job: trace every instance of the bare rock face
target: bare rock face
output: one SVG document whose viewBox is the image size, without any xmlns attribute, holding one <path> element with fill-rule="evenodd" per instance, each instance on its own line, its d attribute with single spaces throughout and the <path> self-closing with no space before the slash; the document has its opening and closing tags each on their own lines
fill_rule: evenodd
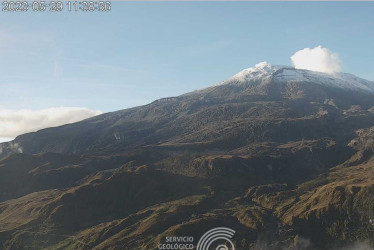
<svg viewBox="0 0 374 250">
<path fill-rule="evenodd" d="M 76 123 L 22 135 L 11 142 L 0 144 L 0 249 L 7 249 L 132 249 L 153 249 L 168 236 L 190 235 L 197 239 L 210 229 L 217 226 L 225 226 L 235 230 L 234 243 L 238 249 L 260 248 L 271 249 L 328 249 L 359 243 L 369 247 L 374 245 L 374 157 L 373 153 L 374 123 L 374 83 L 348 74 L 327 74 L 260 63 L 214 86 L 175 97 L 162 99 L 147 105 L 105 114 Z"/>
</svg>

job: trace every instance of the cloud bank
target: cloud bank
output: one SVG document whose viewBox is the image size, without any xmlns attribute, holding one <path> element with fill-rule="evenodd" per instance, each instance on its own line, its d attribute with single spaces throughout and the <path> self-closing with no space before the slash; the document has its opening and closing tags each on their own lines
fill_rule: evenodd
<svg viewBox="0 0 374 250">
<path fill-rule="evenodd" d="M 291 60 L 293 64 L 296 69 L 303 69 L 322 72 L 332 74 L 341 71 L 342 67 L 341 66 L 341 62 L 337 53 L 333 53 L 328 49 L 320 46 L 313 48 L 305 48 L 296 52 L 295 54 L 291 56 Z"/>
<path fill-rule="evenodd" d="M 0 143 L 10 141 L 15 138 L 5 137 L 0 137 Z"/>
<path fill-rule="evenodd" d="M 34 132 L 43 128 L 59 126 L 65 124 L 76 122 L 97 115 L 101 114 L 103 112 L 96 110 L 91 110 L 87 108 L 71 107 L 54 107 L 56 108 L 51 108 L 39 110 L 30 110 L 26 109 L 20 110 L 0 109 L 0 138 L 5 139 L 13 138 L 21 134 L 29 132 Z"/>
</svg>

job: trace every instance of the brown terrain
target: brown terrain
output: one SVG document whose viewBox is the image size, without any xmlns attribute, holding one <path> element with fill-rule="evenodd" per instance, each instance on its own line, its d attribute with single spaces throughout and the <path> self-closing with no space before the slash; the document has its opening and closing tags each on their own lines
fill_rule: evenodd
<svg viewBox="0 0 374 250">
<path fill-rule="evenodd" d="M 105 114 L 76 123 L 22 135 L 11 142 L 0 144 L 0 249 L 154 249 L 169 236 L 194 236 L 196 246 L 199 238 L 211 228 L 222 226 L 236 230 L 233 241 L 237 249 L 359 249 L 372 249 L 374 245 L 374 92 L 325 85 L 315 80 L 290 80 L 276 77 L 279 71 L 275 71 L 268 77 L 247 79 L 243 82 L 233 78 L 215 86 L 176 97 L 161 99 L 147 105 Z M 333 76 L 321 75 L 322 81 Z M 308 76 L 312 72 L 297 70 Z"/>
</svg>

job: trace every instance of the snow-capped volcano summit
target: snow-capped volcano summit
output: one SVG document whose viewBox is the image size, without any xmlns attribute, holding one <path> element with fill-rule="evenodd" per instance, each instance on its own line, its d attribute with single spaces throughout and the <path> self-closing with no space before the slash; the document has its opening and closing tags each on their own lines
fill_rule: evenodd
<svg viewBox="0 0 374 250">
<path fill-rule="evenodd" d="M 216 85 L 174 97 L 160 99 L 146 105 L 104 114 L 76 123 L 54 128 L 45 129 L 40 131 L 19 136 L 12 142 L 1 144 L 0 156 L 4 156 L 15 152 L 14 144 L 25 153 L 35 154 L 48 151 L 52 148 L 58 153 L 97 152 L 108 149 L 115 150 L 165 142 L 184 143 L 193 143 L 210 142 L 221 140 L 218 144 L 225 141 L 226 131 L 231 131 L 230 137 L 236 138 L 232 143 L 236 145 L 238 140 L 236 136 L 248 133 L 245 138 L 249 140 L 266 135 L 266 140 L 277 140 L 280 133 L 287 142 L 305 137 L 305 124 L 297 124 L 299 130 L 295 138 L 293 129 L 280 132 L 266 126 L 282 121 L 295 120 L 304 121 L 314 119 L 319 124 L 319 117 L 323 116 L 335 118 L 338 116 L 343 119 L 351 110 L 363 110 L 368 113 L 372 113 L 374 109 L 374 83 L 345 73 L 328 74 L 314 71 L 293 68 L 289 66 L 273 65 L 263 62 L 242 71 L 230 78 Z M 310 139 L 316 129 L 330 133 L 330 126 L 310 129 Z M 252 127 L 248 128 L 248 124 L 258 127 L 261 131 L 252 131 Z M 221 138 L 217 139 L 216 131 L 220 131 Z M 324 133 L 321 137 L 330 135 Z"/>
<path fill-rule="evenodd" d="M 272 76 L 274 73 L 283 68 L 288 68 L 292 69 L 293 68 L 281 65 L 272 65 L 264 61 L 257 64 L 253 67 L 245 69 L 241 71 L 232 77 L 232 79 L 240 80 L 241 81 L 245 81 L 251 79 L 257 79 L 266 78 Z"/>
<path fill-rule="evenodd" d="M 295 69 L 294 67 L 281 65 L 272 65 L 266 62 L 261 62 L 250 68 L 244 69 L 232 77 L 222 83 L 223 84 L 234 81 L 244 82 L 260 80 L 275 80 L 279 82 L 308 82 L 327 86 L 354 90 L 374 92 L 374 82 L 363 79 L 347 73 L 339 73 L 329 74 L 320 72 L 301 69 Z"/>
</svg>

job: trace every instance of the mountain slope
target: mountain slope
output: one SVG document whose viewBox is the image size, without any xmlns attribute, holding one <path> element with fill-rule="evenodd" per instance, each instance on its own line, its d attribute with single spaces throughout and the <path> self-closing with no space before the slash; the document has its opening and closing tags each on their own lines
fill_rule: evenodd
<svg viewBox="0 0 374 250">
<path fill-rule="evenodd" d="M 326 249 L 348 247 L 358 242 L 366 247 L 374 247 L 374 198 L 374 83 L 346 74 L 332 75 L 261 63 L 214 86 L 175 97 L 162 99 L 147 105 L 105 114 L 76 123 L 18 136 L 14 141 L 0 144 L 0 249 L 154 249 L 169 236 L 193 236 L 196 242 L 206 231 L 219 226 L 225 226 L 236 230 L 233 241 L 237 249 Z"/>
<path fill-rule="evenodd" d="M 232 149 L 247 144 L 247 141 L 280 141 L 271 131 L 282 131 L 282 141 L 316 138 L 312 131 L 307 131 L 305 123 L 314 130 L 325 131 L 323 136 L 332 137 L 342 136 L 333 134 L 334 129 L 339 129 L 341 121 L 346 119 L 362 121 L 353 121 L 347 133 L 353 133 L 357 122 L 371 124 L 367 117 L 360 117 L 347 114 L 353 105 L 359 105 L 363 113 L 374 106 L 374 83 L 345 74 L 331 75 L 286 67 L 274 66 L 262 63 L 243 71 L 218 85 L 173 98 L 161 99 L 147 105 L 101 115 L 84 121 L 55 128 L 46 129 L 17 137 L 13 142 L 0 144 L 0 154 L 4 155 L 14 152 L 34 153 L 49 152 L 67 153 L 110 152 L 142 146 L 166 144 L 191 144 L 198 147 L 200 143 L 208 144 L 203 147 Z M 294 134 L 290 135 L 286 130 L 291 127 L 304 135 Z"/>
</svg>

